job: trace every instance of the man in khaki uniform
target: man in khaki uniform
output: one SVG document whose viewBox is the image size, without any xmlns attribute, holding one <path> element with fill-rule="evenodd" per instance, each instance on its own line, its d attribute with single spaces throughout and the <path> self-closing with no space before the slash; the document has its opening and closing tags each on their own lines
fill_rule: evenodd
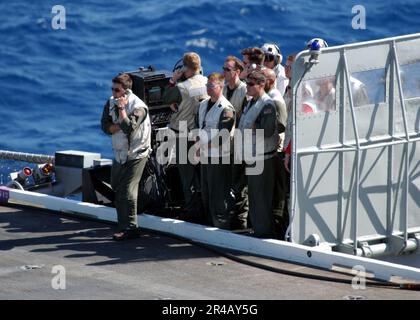
<svg viewBox="0 0 420 320">
<path fill-rule="evenodd" d="M 111 174 L 111 185 L 115 193 L 115 205 L 118 216 L 118 231 L 113 235 L 114 240 L 124 240 L 138 236 L 137 221 L 137 213 L 138 191 L 139 183 L 151 149 L 151 124 L 146 104 L 131 91 L 132 81 L 128 74 L 121 74 L 112 79 L 112 85 L 113 96 L 109 98 L 104 108 L 101 120 L 101 128 L 106 134 L 111 135 L 114 154 L 114 157 Z"/>
<path fill-rule="evenodd" d="M 235 134 L 235 140 L 239 137 L 239 141 L 235 141 L 235 161 L 241 160 L 246 163 L 247 169 L 246 173 L 247 179 L 249 203 L 249 213 L 254 233 L 256 237 L 274 237 L 273 211 L 273 198 L 275 175 L 275 168 L 276 162 L 274 157 L 277 151 L 278 135 L 276 109 L 273 101 L 264 91 L 266 82 L 266 78 L 261 71 L 252 71 L 247 78 L 247 94 L 252 97 L 244 109 L 237 130 L 240 135 Z M 262 171 L 257 172 L 251 168 L 262 168 Z M 257 132 L 257 128 L 263 130 Z"/>
<path fill-rule="evenodd" d="M 276 87 L 276 75 L 274 70 L 266 68 L 263 72 L 267 79 L 265 89 L 267 93 L 273 101 L 276 107 L 277 126 L 279 135 L 279 138 L 277 146 L 277 151 L 274 157 L 276 162 L 275 169 L 275 178 L 273 200 L 274 227 L 276 238 L 283 240 L 286 229 L 288 225 L 287 198 L 287 193 L 288 189 L 287 182 L 287 173 L 283 164 L 284 154 L 283 150 L 284 134 L 285 128 L 287 121 L 287 111 L 286 104 L 282 95 Z"/>
<path fill-rule="evenodd" d="M 182 219 L 196 221 L 200 219 L 201 210 L 201 199 L 199 193 L 200 189 L 199 170 L 199 166 L 195 165 L 188 160 L 188 150 L 194 145 L 194 141 L 188 141 L 187 135 L 191 130 L 195 128 L 198 109 L 200 102 L 207 98 L 206 86 L 207 78 L 201 75 L 201 60 L 198 54 L 193 52 L 184 53 L 183 60 L 183 68 L 175 72 L 169 84 L 164 93 L 163 98 L 164 103 L 170 105 L 173 112 L 170 120 L 169 127 L 176 133 L 176 164 L 178 168 L 183 190 L 185 203 L 183 214 L 179 217 Z M 188 132 L 183 132 L 185 127 Z M 186 144 L 187 149 L 183 148 Z"/>
<path fill-rule="evenodd" d="M 240 80 L 239 76 L 244 69 L 243 63 L 236 57 L 232 56 L 228 56 L 225 60 L 223 68 L 223 74 L 225 78 L 226 84 L 223 88 L 223 94 L 226 98 L 231 103 L 235 110 L 236 114 L 236 126 L 239 122 L 239 118 L 244 106 L 247 102 L 246 97 L 246 84 Z"/>
<path fill-rule="evenodd" d="M 230 209 L 232 202 L 230 191 L 231 181 L 231 148 L 230 143 L 234 128 L 235 118 L 235 111 L 229 101 L 223 96 L 222 92 L 224 84 L 224 79 L 222 75 L 218 73 L 213 73 L 208 77 L 207 92 L 211 97 L 201 102 L 198 115 L 198 126 L 200 130 L 199 138 L 200 146 L 201 176 L 202 196 L 205 210 L 209 219 L 210 224 L 218 228 L 227 229 L 231 229 Z"/>
<path fill-rule="evenodd" d="M 235 126 L 238 126 L 242 111 L 247 102 L 246 89 L 246 84 L 240 80 L 240 75 L 244 70 L 244 66 L 241 60 L 233 56 L 228 56 L 225 60 L 223 68 L 226 84 L 223 89 L 223 95 L 227 98 L 234 108 L 236 113 Z M 232 176 L 231 189 L 233 198 L 235 203 L 232 207 L 231 228 L 235 230 L 238 229 L 247 229 L 248 204 L 247 187 L 245 173 L 245 168 L 243 164 L 235 164 L 232 158 Z"/>
</svg>

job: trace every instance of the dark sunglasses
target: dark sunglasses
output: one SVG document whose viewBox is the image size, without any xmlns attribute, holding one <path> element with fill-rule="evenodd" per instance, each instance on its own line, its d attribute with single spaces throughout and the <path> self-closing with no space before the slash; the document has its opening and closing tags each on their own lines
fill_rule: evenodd
<svg viewBox="0 0 420 320">
<path fill-rule="evenodd" d="M 111 88 L 113 92 L 119 93 L 120 91 L 121 93 L 121 89 L 119 88 Z"/>
<path fill-rule="evenodd" d="M 257 83 L 251 80 L 246 80 L 246 85 L 247 85 L 251 87 L 257 85 Z"/>
<path fill-rule="evenodd" d="M 214 83 L 207 83 L 206 86 L 208 88 L 213 89 L 219 86 L 220 86 L 220 84 Z"/>
<path fill-rule="evenodd" d="M 224 70 L 222 71 L 228 72 L 235 71 L 235 69 L 230 69 L 226 67 L 221 68 Z"/>
<path fill-rule="evenodd" d="M 265 57 L 265 61 L 270 62 L 274 61 L 275 57 L 275 56 L 270 54 L 266 54 Z"/>
</svg>

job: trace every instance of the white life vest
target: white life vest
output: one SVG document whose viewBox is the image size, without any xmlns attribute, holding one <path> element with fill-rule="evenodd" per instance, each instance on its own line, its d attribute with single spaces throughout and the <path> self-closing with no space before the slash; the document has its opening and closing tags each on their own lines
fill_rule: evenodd
<svg viewBox="0 0 420 320">
<path fill-rule="evenodd" d="M 207 78 L 199 74 L 197 74 L 192 77 L 184 81 L 176 84 L 182 96 L 182 100 L 178 107 L 178 111 L 172 114 L 169 126 L 172 129 L 179 131 L 179 121 L 186 121 L 189 130 L 193 129 L 195 125 L 195 117 L 197 113 L 200 102 L 208 97 L 207 92 L 206 83 L 207 85 Z"/>
<path fill-rule="evenodd" d="M 229 142 L 224 145 L 220 145 L 220 140 L 217 145 L 212 145 L 209 149 L 208 143 L 214 139 L 219 133 L 220 118 L 223 112 L 230 109 L 234 115 L 235 111 L 230 102 L 222 95 L 207 112 L 208 103 L 211 99 L 209 98 L 200 103 L 198 118 L 199 127 L 200 145 L 202 146 L 203 156 L 208 157 L 222 157 L 229 156 L 231 150 Z M 234 126 L 230 132 L 230 137 L 233 138 Z"/>
<path fill-rule="evenodd" d="M 274 102 L 275 103 L 278 121 L 284 126 L 286 126 L 287 118 L 287 110 L 285 101 L 282 95 L 278 89 L 277 88 L 273 88 L 267 93 Z"/>
<path fill-rule="evenodd" d="M 241 112 L 242 112 L 242 108 L 243 102 L 246 96 L 247 91 L 245 83 L 238 79 L 238 80 L 236 84 L 237 86 L 229 100 L 229 101 L 234 108 L 236 113 L 237 117 L 239 117 Z M 223 89 L 223 94 L 226 98 L 227 96 L 228 84 L 225 84 L 224 88 Z"/>
<path fill-rule="evenodd" d="M 146 117 L 139 127 L 137 128 L 128 136 L 121 130 L 112 135 L 112 143 L 115 160 L 119 163 L 123 164 L 128 160 L 132 160 L 146 157 L 150 154 L 151 148 L 151 124 L 147 105 L 130 90 L 129 89 L 127 95 L 128 103 L 126 107 L 126 112 L 128 117 L 135 115 L 138 109 L 143 108 L 146 110 Z M 119 115 L 115 100 L 112 96 L 109 100 L 109 114 L 112 118 L 112 122 L 115 124 L 121 124 L 123 120 L 118 117 Z"/>
<path fill-rule="evenodd" d="M 286 127 L 287 123 L 287 118 L 288 116 L 287 111 L 286 104 L 283 97 L 280 92 L 277 88 L 273 87 L 268 93 L 268 94 L 273 101 L 276 107 L 276 115 L 278 123 L 279 123 L 285 127 Z M 279 133 L 280 142 L 278 150 L 281 151 L 283 147 L 283 143 L 285 138 L 285 134 L 286 133 L 283 132 Z"/>
<path fill-rule="evenodd" d="M 241 156 L 242 160 L 248 161 L 246 151 L 250 146 L 246 147 L 251 141 L 245 141 L 248 136 L 244 134 L 245 129 L 252 129 L 252 156 L 254 159 L 259 160 L 267 159 L 273 157 L 275 152 L 278 140 L 278 128 L 271 136 L 267 137 L 263 135 L 256 135 L 256 132 L 253 128 L 256 120 L 266 105 L 269 104 L 274 105 L 273 101 L 266 93 L 251 106 L 251 100 L 245 107 L 241 117 L 238 129 L 241 132 L 242 144 L 235 143 L 235 156 Z"/>
</svg>

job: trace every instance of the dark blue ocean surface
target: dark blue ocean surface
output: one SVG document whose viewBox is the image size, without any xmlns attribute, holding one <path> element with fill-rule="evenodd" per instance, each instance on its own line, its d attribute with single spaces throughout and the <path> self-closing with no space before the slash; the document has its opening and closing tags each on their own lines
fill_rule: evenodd
<svg viewBox="0 0 420 320">
<path fill-rule="evenodd" d="M 302 50 L 307 39 L 321 37 L 327 40 L 330 46 L 347 43 L 420 32 L 420 1 L 343 1 L 323 0 L 311 2 L 307 1 L 193 1 L 189 0 L 173 1 L 137 1 L 133 0 L 95 1 L 51 1 L 47 0 L 27 1 L 19 0 L 11 2 L 1 1 L 0 10 L 0 149 L 52 154 L 57 150 L 73 149 L 86 151 L 99 152 L 108 157 L 112 156 L 110 139 L 101 132 L 99 124 L 103 105 L 110 94 L 110 79 L 119 72 L 150 65 L 171 70 L 175 62 L 187 51 L 197 51 L 202 57 L 205 74 L 220 70 L 225 57 L 230 54 L 240 56 L 240 49 L 250 46 L 259 46 L 266 42 L 276 42 L 280 46 L 284 56 L 292 52 Z M 367 13 L 367 30 L 353 30 L 351 23 L 353 16 L 351 9 L 356 4 L 364 5 Z M 66 10 L 66 30 L 54 30 L 51 25 L 52 17 L 51 8 L 57 4 L 63 5 Z"/>
</svg>

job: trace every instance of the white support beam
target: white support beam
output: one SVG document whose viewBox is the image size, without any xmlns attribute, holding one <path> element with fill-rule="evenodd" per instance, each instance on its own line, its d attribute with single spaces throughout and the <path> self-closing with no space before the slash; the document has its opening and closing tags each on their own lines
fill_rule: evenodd
<svg viewBox="0 0 420 320">
<path fill-rule="evenodd" d="M 412 280 L 420 280 L 420 269 L 392 263 L 324 250 L 320 248 L 312 247 L 271 239 L 259 239 L 234 233 L 216 228 L 208 227 L 177 220 L 142 214 L 139 218 L 139 225 L 150 230 L 160 231 L 187 238 L 202 243 L 239 251 L 303 264 L 330 270 L 335 266 L 351 268 L 358 266 L 363 266 L 367 272 L 373 273 L 376 279 L 388 281 L 394 276 Z M 70 214 L 74 214 L 109 222 L 116 222 L 116 212 L 114 208 L 55 197 L 43 194 L 13 189 L 0 188 L 0 192 L 7 193 L 8 202 L 33 206 Z"/>
</svg>

